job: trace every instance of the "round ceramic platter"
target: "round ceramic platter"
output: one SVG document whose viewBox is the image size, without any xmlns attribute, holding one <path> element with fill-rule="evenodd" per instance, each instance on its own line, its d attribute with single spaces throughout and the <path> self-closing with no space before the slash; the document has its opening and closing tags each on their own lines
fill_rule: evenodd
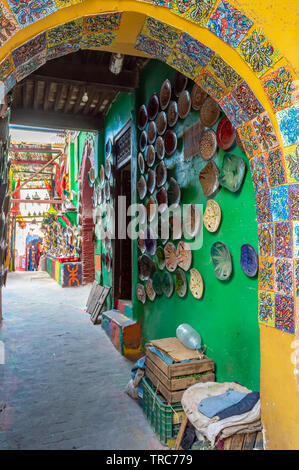
<svg viewBox="0 0 299 470">
<path fill-rule="evenodd" d="M 246 167 L 244 161 L 240 156 L 232 154 L 226 153 L 223 158 L 222 168 L 220 172 L 219 178 L 220 184 L 231 192 L 235 192 L 239 190 L 242 184 L 245 175 L 245 171 Z"/>
<path fill-rule="evenodd" d="M 174 272 L 177 267 L 176 248 L 174 244 L 170 242 L 169 242 L 165 245 L 164 250 L 164 252 L 166 264 L 166 268 L 171 272 Z"/>
<path fill-rule="evenodd" d="M 211 196 L 219 187 L 219 171 L 217 165 L 213 162 L 215 161 L 211 161 L 207 163 L 207 164 L 199 174 L 199 180 L 201 184 L 204 195 L 207 197 Z"/>
<path fill-rule="evenodd" d="M 153 196 L 151 196 L 148 201 L 146 205 L 146 212 L 148 221 L 151 222 L 153 221 L 157 213 L 157 205 L 155 200 Z"/>
<path fill-rule="evenodd" d="M 217 149 L 217 142 L 216 135 L 213 129 L 209 129 L 205 131 L 204 131 L 202 135 L 200 140 L 199 149 L 201 157 L 205 160 L 209 160 L 214 156 Z"/>
<path fill-rule="evenodd" d="M 188 82 L 188 78 L 184 75 L 181 73 L 177 71 L 174 78 L 173 90 L 176 97 L 179 97 L 182 91 L 183 92 L 187 86 Z"/>
<path fill-rule="evenodd" d="M 145 206 L 141 204 L 139 206 L 139 224 L 143 225 L 144 224 L 146 223 L 147 217 L 147 210 Z"/>
<path fill-rule="evenodd" d="M 175 270 L 176 280 L 176 292 L 179 297 L 183 297 L 186 295 L 187 291 L 187 281 L 186 276 L 183 270 L 179 268 L 177 268 L 176 272 Z"/>
<path fill-rule="evenodd" d="M 145 233 L 145 237 L 144 242 L 145 240 L 145 247 L 148 254 L 152 256 L 156 253 L 157 245 L 157 238 L 153 231 L 150 227 L 147 227 Z"/>
<path fill-rule="evenodd" d="M 144 174 L 145 168 L 145 164 L 144 159 L 142 153 L 139 153 L 138 156 L 138 164 L 139 170 L 141 174 Z"/>
<path fill-rule="evenodd" d="M 167 116 L 165 112 L 163 111 L 161 111 L 158 115 L 158 116 L 156 121 L 157 131 L 159 135 L 163 135 L 165 132 L 167 128 Z"/>
<path fill-rule="evenodd" d="M 227 149 L 231 148 L 235 141 L 236 137 L 236 132 L 230 121 L 227 117 L 223 117 L 220 121 L 217 128 L 217 143 L 220 148 L 224 150 L 229 150 Z"/>
<path fill-rule="evenodd" d="M 137 246 L 141 252 L 143 254 L 144 254 L 146 250 L 145 246 L 144 237 L 144 233 L 145 232 L 141 231 L 140 230 L 139 235 L 137 242 Z"/>
<path fill-rule="evenodd" d="M 155 142 L 157 135 L 157 127 L 155 122 L 154 121 L 150 121 L 148 127 L 147 134 L 148 142 L 149 144 L 153 144 Z"/>
<path fill-rule="evenodd" d="M 146 162 L 148 166 L 148 167 L 152 167 L 155 161 L 155 149 L 153 145 L 149 145 L 147 148 L 146 153 Z"/>
<path fill-rule="evenodd" d="M 168 205 L 168 201 L 167 192 L 165 188 L 163 186 L 156 194 L 156 199 L 158 204 L 159 212 L 162 213 L 167 209 Z"/>
<path fill-rule="evenodd" d="M 154 271 L 155 267 L 154 263 L 150 257 L 145 254 L 144 254 L 138 258 L 138 272 L 140 280 L 143 281 L 148 280 L 151 275 Z"/>
<path fill-rule="evenodd" d="M 148 117 L 150 120 L 154 120 L 156 118 L 159 108 L 159 99 L 157 94 L 154 94 L 150 97 L 147 108 Z"/>
<path fill-rule="evenodd" d="M 162 160 L 156 167 L 155 172 L 156 170 L 156 183 L 158 188 L 159 188 L 165 184 L 167 180 L 167 169 L 165 164 Z"/>
<path fill-rule="evenodd" d="M 200 111 L 200 119 L 203 125 L 207 127 L 212 127 L 217 121 L 220 115 L 220 110 L 218 105 L 211 97 L 207 97 L 203 104 L 202 105 Z"/>
<path fill-rule="evenodd" d="M 139 147 L 142 153 L 145 149 L 147 144 L 147 134 L 145 130 L 141 132 L 139 143 Z"/>
<path fill-rule="evenodd" d="M 88 173 L 88 177 L 90 185 L 94 185 L 95 179 L 95 171 L 93 167 L 91 167 Z"/>
<path fill-rule="evenodd" d="M 153 287 L 153 283 L 152 279 L 148 279 L 148 280 L 145 287 L 146 293 L 148 297 L 151 301 L 154 301 L 156 297 L 156 293 Z"/>
<path fill-rule="evenodd" d="M 176 150 L 177 146 L 177 137 L 176 133 L 172 130 L 167 130 L 167 132 L 165 134 L 164 141 L 165 151 L 168 156 L 170 156 L 174 154 Z"/>
<path fill-rule="evenodd" d="M 168 205 L 177 207 L 179 205 L 181 198 L 181 193 L 179 185 L 176 180 L 175 178 L 171 177 L 169 181 L 168 189 L 167 193 L 168 197 Z"/>
<path fill-rule="evenodd" d="M 169 218 L 169 223 L 171 230 L 172 237 L 170 237 L 174 240 L 177 240 L 182 238 L 183 228 L 183 222 L 181 218 L 181 214 L 179 212 L 178 215 L 176 214 L 171 215 Z"/>
<path fill-rule="evenodd" d="M 199 300 L 202 297 L 203 293 L 204 286 L 202 277 L 198 270 L 194 268 L 190 270 L 190 280 L 189 287 L 191 292 L 195 298 Z"/>
<path fill-rule="evenodd" d="M 109 159 L 106 159 L 105 168 L 105 174 L 107 179 L 109 179 L 111 175 L 111 163 Z"/>
<path fill-rule="evenodd" d="M 143 200 L 147 192 L 147 185 L 144 176 L 141 176 L 137 184 L 137 188 L 139 196 L 140 199 Z"/>
<path fill-rule="evenodd" d="M 106 158 L 109 158 L 112 152 L 112 142 L 110 138 L 109 138 L 106 143 L 105 150 Z"/>
<path fill-rule="evenodd" d="M 193 109 L 195 110 L 199 110 L 200 108 L 207 96 L 207 94 L 200 86 L 195 83 L 193 86 L 191 94 L 191 104 Z"/>
<path fill-rule="evenodd" d="M 167 272 L 164 272 L 162 276 L 162 290 L 164 295 L 168 298 L 169 298 L 172 296 L 174 289 L 174 283 L 171 274 Z"/>
<path fill-rule="evenodd" d="M 191 109 L 191 100 L 190 93 L 186 90 L 184 90 L 180 95 L 178 101 L 178 112 L 179 116 L 181 119 L 185 119 L 188 115 Z"/>
<path fill-rule="evenodd" d="M 249 277 L 253 277 L 257 274 L 258 268 L 258 257 L 256 252 L 254 248 L 249 244 L 243 244 L 241 247 L 241 255 L 240 262 L 242 269 L 247 276 Z"/>
<path fill-rule="evenodd" d="M 163 248 L 159 246 L 157 249 L 156 253 L 157 263 L 160 270 L 163 270 L 165 266 L 166 263 L 165 258 L 164 250 Z"/>
<path fill-rule="evenodd" d="M 187 215 L 185 223 L 185 228 L 186 232 L 189 236 L 189 237 L 193 238 L 197 236 L 200 230 L 201 224 L 201 217 L 199 212 L 195 204 L 190 204 L 187 211 Z"/>
<path fill-rule="evenodd" d="M 164 157 L 165 153 L 164 141 L 162 137 L 160 136 L 158 136 L 156 142 L 156 150 L 157 156 L 161 161 Z"/>
<path fill-rule="evenodd" d="M 148 115 L 147 110 L 145 105 L 143 105 L 139 108 L 137 120 L 139 130 L 144 130 L 147 124 L 148 120 Z"/>
<path fill-rule="evenodd" d="M 232 265 L 231 256 L 228 248 L 223 242 L 217 241 L 212 245 L 211 250 L 211 255 L 214 266 L 214 271 L 216 278 L 223 281 L 229 279 L 232 272 Z"/>
<path fill-rule="evenodd" d="M 149 168 L 147 175 L 147 188 L 150 194 L 151 194 L 154 192 L 156 185 L 156 175 L 154 170 L 150 169 Z"/>
<path fill-rule="evenodd" d="M 171 98 L 172 89 L 171 82 L 167 78 L 163 83 L 160 90 L 160 94 L 159 96 L 161 109 L 163 110 L 167 108 L 168 105 Z"/>
<path fill-rule="evenodd" d="M 155 272 L 152 277 L 153 284 L 153 288 L 157 295 L 159 296 L 163 294 L 162 285 L 162 276 L 160 273 L 156 272 Z"/>
<path fill-rule="evenodd" d="M 189 271 L 192 261 L 192 252 L 189 245 L 185 242 L 181 240 L 178 244 L 176 252 L 177 264 L 177 265 L 185 271 Z"/>
<path fill-rule="evenodd" d="M 142 303 L 145 304 L 146 300 L 146 294 L 144 286 L 142 284 L 138 283 L 136 287 L 136 291 L 138 300 Z"/>
<path fill-rule="evenodd" d="M 207 205 L 204 213 L 203 220 L 205 226 L 208 231 L 213 233 L 217 231 L 221 221 L 221 210 L 219 204 L 215 201 L 211 199 L 207 201 Z"/>
<path fill-rule="evenodd" d="M 111 193 L 109 181 L 106 181 L 105 186 L 105 198 L 107 202 L 110 198 Z"/>
<path fill-rule="evenodd" d="M 170 127 L 174 127 L 177 122 L 178 118 L 178 106 L 176 101 L 172 101 L 169 106 L 167 113 L 167 118 L 168 124 Z"/>
</svg>

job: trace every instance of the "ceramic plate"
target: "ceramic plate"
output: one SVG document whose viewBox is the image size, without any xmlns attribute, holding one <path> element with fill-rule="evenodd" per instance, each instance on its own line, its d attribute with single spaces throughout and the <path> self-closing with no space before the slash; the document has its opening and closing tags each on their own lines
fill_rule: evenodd
<svg viewBox="0 0 299 470">
<path fill-rule="evenodd" d="M 175 270 L 176 280 L 176 292 L 179 297 L 183 297 L 186 295 L 187 291 L 187 281 L 186 276 L 183 270 L 179 268 L 177 268 L 176 272 Z"/>
<path fill-rule="evenodd" d="M 209 160 L 214 156 L 217 149 L 217 142 L 216 135 L 213 129 L 209 129 L 205 131 L 204 131 L 202 135 L 200 140 L 199 149 L 201 157 L 205 160 Z"/>
<path fill-rule="evenodd" d="M 246 168 L 244 160 L 239 156 L 232 154 L 228 153 L 224 155 L 222 166 L 219 177 L 220 184 L 231 192 L 235 192 L 239 190 L 242 184 L 245 174 L 245 170 Z"/>
<path fill-rule="evenodd" d="M 167 117 L 165 112 L 163 111 L 161 111 L 158 115 L 158 116 L 156 121 L 157 131 L 159 135 L 163 135 L 165 132 L 167 128 Z"/>
<path fill-rule="evenodd" d="M 110 138 L 109 137 L 106 143 L 105 150 L 106 158 L 109 158 L 112 152 L 112 142 Z"/>
<path fill-rule="evenodd" d="M 109 181 L 106 181 L 105 186 L 105 198 L 107 202 L 110 198 L 111 192 Z"/>
<path fill-rule="evenodd" d="M 153 144 L 155 142 L 157 135 L 157 129 L 156 124 L 154 121 L 150 121 L 148 127 L 147 135 L 148 141 L 149 144 Z"/>
<path fill-rule="evenodd" d="M 145 168 L 145 164 L 144 159 L 142 153 L 139 153 L 138 156 L 138 164 L 139 170 L 141 174 L 144 174 Z"/>
<path fill-rule="evenodd" d="M 180 203 L 181 197 L 181 192 L 180 187 L 175 178 L 171 177 L 169 181 L 168 189 L 167 193 L 168 197 L 168 205 L 171 206 L 173 206 L 172 205 L 177 207 Z"/>
<path fill-rule="evenodd" d="M 153 284 L 153 288 L 157 295 L 159 296 L 163 294 L 162 285 L 162 276 L 160 273 L 156 272 L 155 272 L 152 277 Z"/>
<path fill-rule="evenodd" d="M 148 166 L 148 167 L 152 167 L 155 161 L 155 149 L 153 145 L 149 145 L 147 148 L 146 153 L 146 162 Z"/>
<path fill-rule="evenodd" d="M 143 254 L 144 254 L 146 250 L 145 246 L 144 237 L 144 233 L 145 232 L 141 231 L 140 230 L 139 235 L 137 242 L 137 246 L 141 252 Z"/>
<path fill-rule="evenodd" d="M 217 143 L 220 148 L 224 150 L 229 150 L 227 149 L 231 148 L 235 141 L 236 136 L 236 132 L 230 121 L 227 117 L 223 117 L 220 121 L 217 128 Z"/>
<path fill-rule="evenodd" d="M 109 159 L 107 159 L 105 163 L 105 174 L 107 179 L 109 179 L 111 175 L 111 163 Z"/>
<path fill-rule="evenodd" d="M 157 156 L 161 161 L 164 157 L 165 153 L 164 141 L 162 137 L 160 136 L 158 136 L 156 142 L 156 150 Z"/>
<path fill-rule="evenodd" d="M 162 160 L 156 167 L 156 183 L 158 188 L 159 188 L 165 184 L 167 179 L 167 169 L 165 164 Z"/>
<path fill-rule="evenodd" d="M 138 272 L 140 280 L 144 281 L 149 279 L 149 278 L 155 270 L 155 266 L 154 263 L 150 257 L 145 254 L 144 254 L 138 258 Z"/>
<path fill-rule="evenodd" d="M 249 277 L 253 277 L 257 274 L 258 268 L 258 257 L 256 252 L 254 248 L 249 244 L 243 244 L 241 247 L 241 254 L 240 263 L 243 270 L 245 274 Z"/>
<path fill-rule="evenodd" d="M 149 168 L 147 175 L 147 188 L 150 194 L 151 194 L 154 192 L 156 185 L 156 175 L 154 170 L 150 169 Z"/>
<path fill-rule="evenodd" d="M 190 268 L 192 261 L 192 252 L 190 248 L 189 244 L 183 241 L 180 241 L 177 247 L 176 254 L 177 262 L 178 266 L 184 270 L 184 271 L 188 271 Z"/>
<path fill-rule="evenodd" d="M 156 118 L 159 108 L 159 99 L 157 94 L 154 94 L 150 97 L 147 108 L 148 117 L 150 120 L 154 120 Z"/>
<path fill-rule="evenodd" d="M 217 165 L 213 162 L 215 161 L 211 161 L 207 163 L 207 164 L 199 174 L 199 180 L 201 184 L 204 195 L 207 197 L 211 196 L 219 187 L 219 171 Z"/>
<path fill-rule="evenodd" d="M 157 245 L 157 238 L 155 234 L 151 228 L 149 227 L 147 227 L 145 231 L 145 240 L 144 238 L 145 243 L 145 247 L 148 254 L 152 256 L 156 253 Z"/>
<path fill-rule="evenodd" d="M 168 78 L 163 83 L 160 90 L 160 96 L 159 94 L 160 101 L 160 105 L 162 110 L 166 109 L 168 105 L 171 98 L 172 88 L 171 83 Z"/>
<path fill-rule="evenodd" d="M 145 149 L 147 144 L 147 134 L 145 130 L 141 132 L 139 143 L 139 147 L 142 153 Z"/>
<path fill-rule="evenodd" d="M 190 280 L 189 287 L 191 291 L 191 292 L 196 299 L 201 299 L 203 292 L 204 286 L 202 277 L 199 271 L 194 268 L 190 270 Z"/>
<path fill-rule="evenodd" d="M 154 301 L 156 297 L 156 293 L 153 287 L 153 283 L 152 279 L 148 279 L 148 280 L 145 287 L 146 293 L 148 297 L 151 301 Z"/>
<path fill-rule="evenodd" d="M 141 176 L 137 184 L 137 188 L 139 196 L 140 199 L 143 200 L 147 192 L 147 184 L 145 180 L 144 176 Z"/>
<path fill-rule="evenodd" d="M 157 263 L 160 270 L 163 270 L 165 266 L 166 261 L 165 260 L 164 250 L 163 248 L 159 246 L 157 249 L 156 253 Z"/>
<path fill-rule="evenodd" d="M 172 296 L 174 289 L 174 283 L 171 274 L 167 272 L 164 272 L 162 276 L 162 290 L 164 295 L 168 298 L 169 298 Z"/>
<path fill-rule="evenodd" d="M 200 86 L 195 83 L 193 86 L 191 94 L 191 100 L 192 108 L 195 110 L 199 110 L 200 108 L 207 96 L 207 94 Z"/>
<path fill-rule="evenodd" d="M 88 179 L 91 186 L 94 185 L 95 179 L 95 171 L 93 167 L 91 167 L 88 173 Z"/>
<path fill-rule="evenodd" d="M 162 213 L 167 209 L 168 205 L 168 201 L 167 192 L 165 188 L 163 186 L 156 194 L 157 203 L 158 203 L 159 212 Z"/>
<path fill-rule="evenodd" d="M 176 248 L 174 244 L 170 242 L 169 242 L 165 245 L 164 250 L 164 252 L 166 264 L 166 268 L 171 272 L 174 272 L 177 267 Z"/>
<path fill-rule="evenodd" d="M 207 201 L 207 205 L 204 213 L 203 220 L 205 226 L 208 231 L 213 233 L 217 231 L 221 221 L 221 211 L 220 207 L 217 202 L 211 199 Z"/>
<path fill-rule="evenodd" d="M 223 242 L 217 241 L 212 245 L 211 250 L 211 255 L 214 266 L 214 272 L 216 277 L 220 280 L 228 280 L 232 272 L 232 265 L 231 256 L 228 248 Z"/>
<path fill-rule="evenodd" d="M 185 222 L 185 230 L 189 237 L 192 238 L 196 237 L 199 234 L 201 226 L 201 216 L 195 204 L 190 204 L 188 208 L 187 209 L 187 214 Z"/>
<path fill-rule="evenodd" d="M 151 196 L 148 201 L 146 205 L 146 212 L 148 221 L 151 222 L 153 221 L 157 213 L 157 205 L 155 200 L 153 196 Z"/>
<path fill-rule="evenodd" d="M 142 284 L 138 283 L 136 287 L 136 291 L 138 300 L 142 303 L 145 304 L 146 300 L 146 294 L 144 286 Z"/>
<path fill-rule="evenodd" d="M 170 127 L 174 127 L 177 122 L 178 118 L 178 106 L 176 102 L 174 101 L 172 101 L 169 106 L 167 113 L 167 118 L 168 124 Z"/>
<path fill-rule="evenodd" d="M 191 109 L 191 100 L 190 93 L 186 90 L 184 90 L 180 95 L 178 101 L 178 112 L 179 116 L 181 119 L 185 119 L 188 115 Z"/>
<path fill-rule="evenodd" d="M 220 115 L 220 110 L 218 105 L 211 97 L 207 97 L 203 104 L 202 105 L 200 111 L 200 119 L 203 125 L 207 127 L 212 127 L 217 121 Z"/>
<path fill-rule="evenodd" d="M 139 108 L 137 120 L 139 130 L 144 130 L 147 124 L 148 120 L 148 115 L 147 110 L 145 105 L 143 105 Z"/>
<path fill-rule="evenodd" d="M 177 137 L 176 133 L 172 130 L 167 130 L 167 132 L 165 134 L 164 141 L 165 151 L 168 156 L 170 156 L 174 154 L 176 150 L 177 146 Z"/>
<path fill-rule="evenodd" d="M 175 74 L 173 88 L 175 96 L 178 97 L 180 96 L 181 92 L 183 92 L 187 86 L 188 80 L 188 78 L 184 75 L 181 73 L 177 71 Z"/>
</svg>

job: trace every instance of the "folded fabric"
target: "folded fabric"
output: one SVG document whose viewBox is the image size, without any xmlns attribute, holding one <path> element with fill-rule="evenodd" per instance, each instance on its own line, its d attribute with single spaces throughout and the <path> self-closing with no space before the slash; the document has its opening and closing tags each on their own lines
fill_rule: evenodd
<svg viewBox="0 0 299 470">
<path fill-rule="evenodd" d="M 149 346 L 149 350 L 154 354 L 158 356 L 166 365 L 169 365 L 174 363 L 174 360 L 170 357 L 164 353 L 154 346 Z"/>
<path fill-rule="evenodd" d="M 212 418 L 217 415 L 222 411 L 240 402 L 247 394 L 229 389 L 224 393 L 219 395 L 216 395 L 205 398 L 199 403 L 198 410 L 206 416 Z"/>
<path fill-rule="evenodd" d="M 221 411 L 217 413 L 217 415 L 219 419 L 220 420 L 233 416 L 243 414 L 251 410 L 255 405 L 259 399 L 261 395 L 257 392 L 253 392 L 246 395 L 245 396 L 245 397 L 235 404 L 228 407 Z"/>
<path fill-rule="evenodd" d="M 145 356 L 143 356 L 136 362 L 131 370 L 131 378 L 134 379 L 139 368 L 145 370 Z"/>
</svg>

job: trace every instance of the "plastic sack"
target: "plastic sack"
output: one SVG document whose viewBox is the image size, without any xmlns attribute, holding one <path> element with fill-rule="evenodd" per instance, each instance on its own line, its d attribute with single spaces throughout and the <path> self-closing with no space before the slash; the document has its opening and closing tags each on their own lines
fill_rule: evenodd
<svg viewBox="0 0 299 470">
<path fill-rule="evenodd" d="M 176 331 L 176 335 L 177 337 L 184 345 L 186 347 L 193 350 L 200 350 L 201 348 L 201 338 L 198 332 L 192 328 L 189 324 L 183 324 L 179 325 Z"/>
</svg>

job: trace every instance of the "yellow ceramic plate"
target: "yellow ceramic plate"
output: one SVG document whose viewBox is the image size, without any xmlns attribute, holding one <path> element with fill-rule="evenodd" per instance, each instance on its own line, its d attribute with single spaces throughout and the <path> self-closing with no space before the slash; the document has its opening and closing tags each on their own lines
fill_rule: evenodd
<svg viewBox="0 0 299 470">
<path fill-rule="evenodd" d="M 204 286 L 202 277 L 200 273 L 194 268 L 193 267 L 190 271 L 190 281 L 189 286 L 191 291 L 193 295 L 196 299 L 201 299 L 203 292 Z"/>
<path fill-rule="evenodd" d="M 221 211 L 220 207 L 217 202 L 211 199 L 212 200 L 208 200 L 207 204 L 203 218 L 203 221 L 206 228 L 209 232 L 216 232 L 220 224 L 221 220 Z"/>
</svg>

